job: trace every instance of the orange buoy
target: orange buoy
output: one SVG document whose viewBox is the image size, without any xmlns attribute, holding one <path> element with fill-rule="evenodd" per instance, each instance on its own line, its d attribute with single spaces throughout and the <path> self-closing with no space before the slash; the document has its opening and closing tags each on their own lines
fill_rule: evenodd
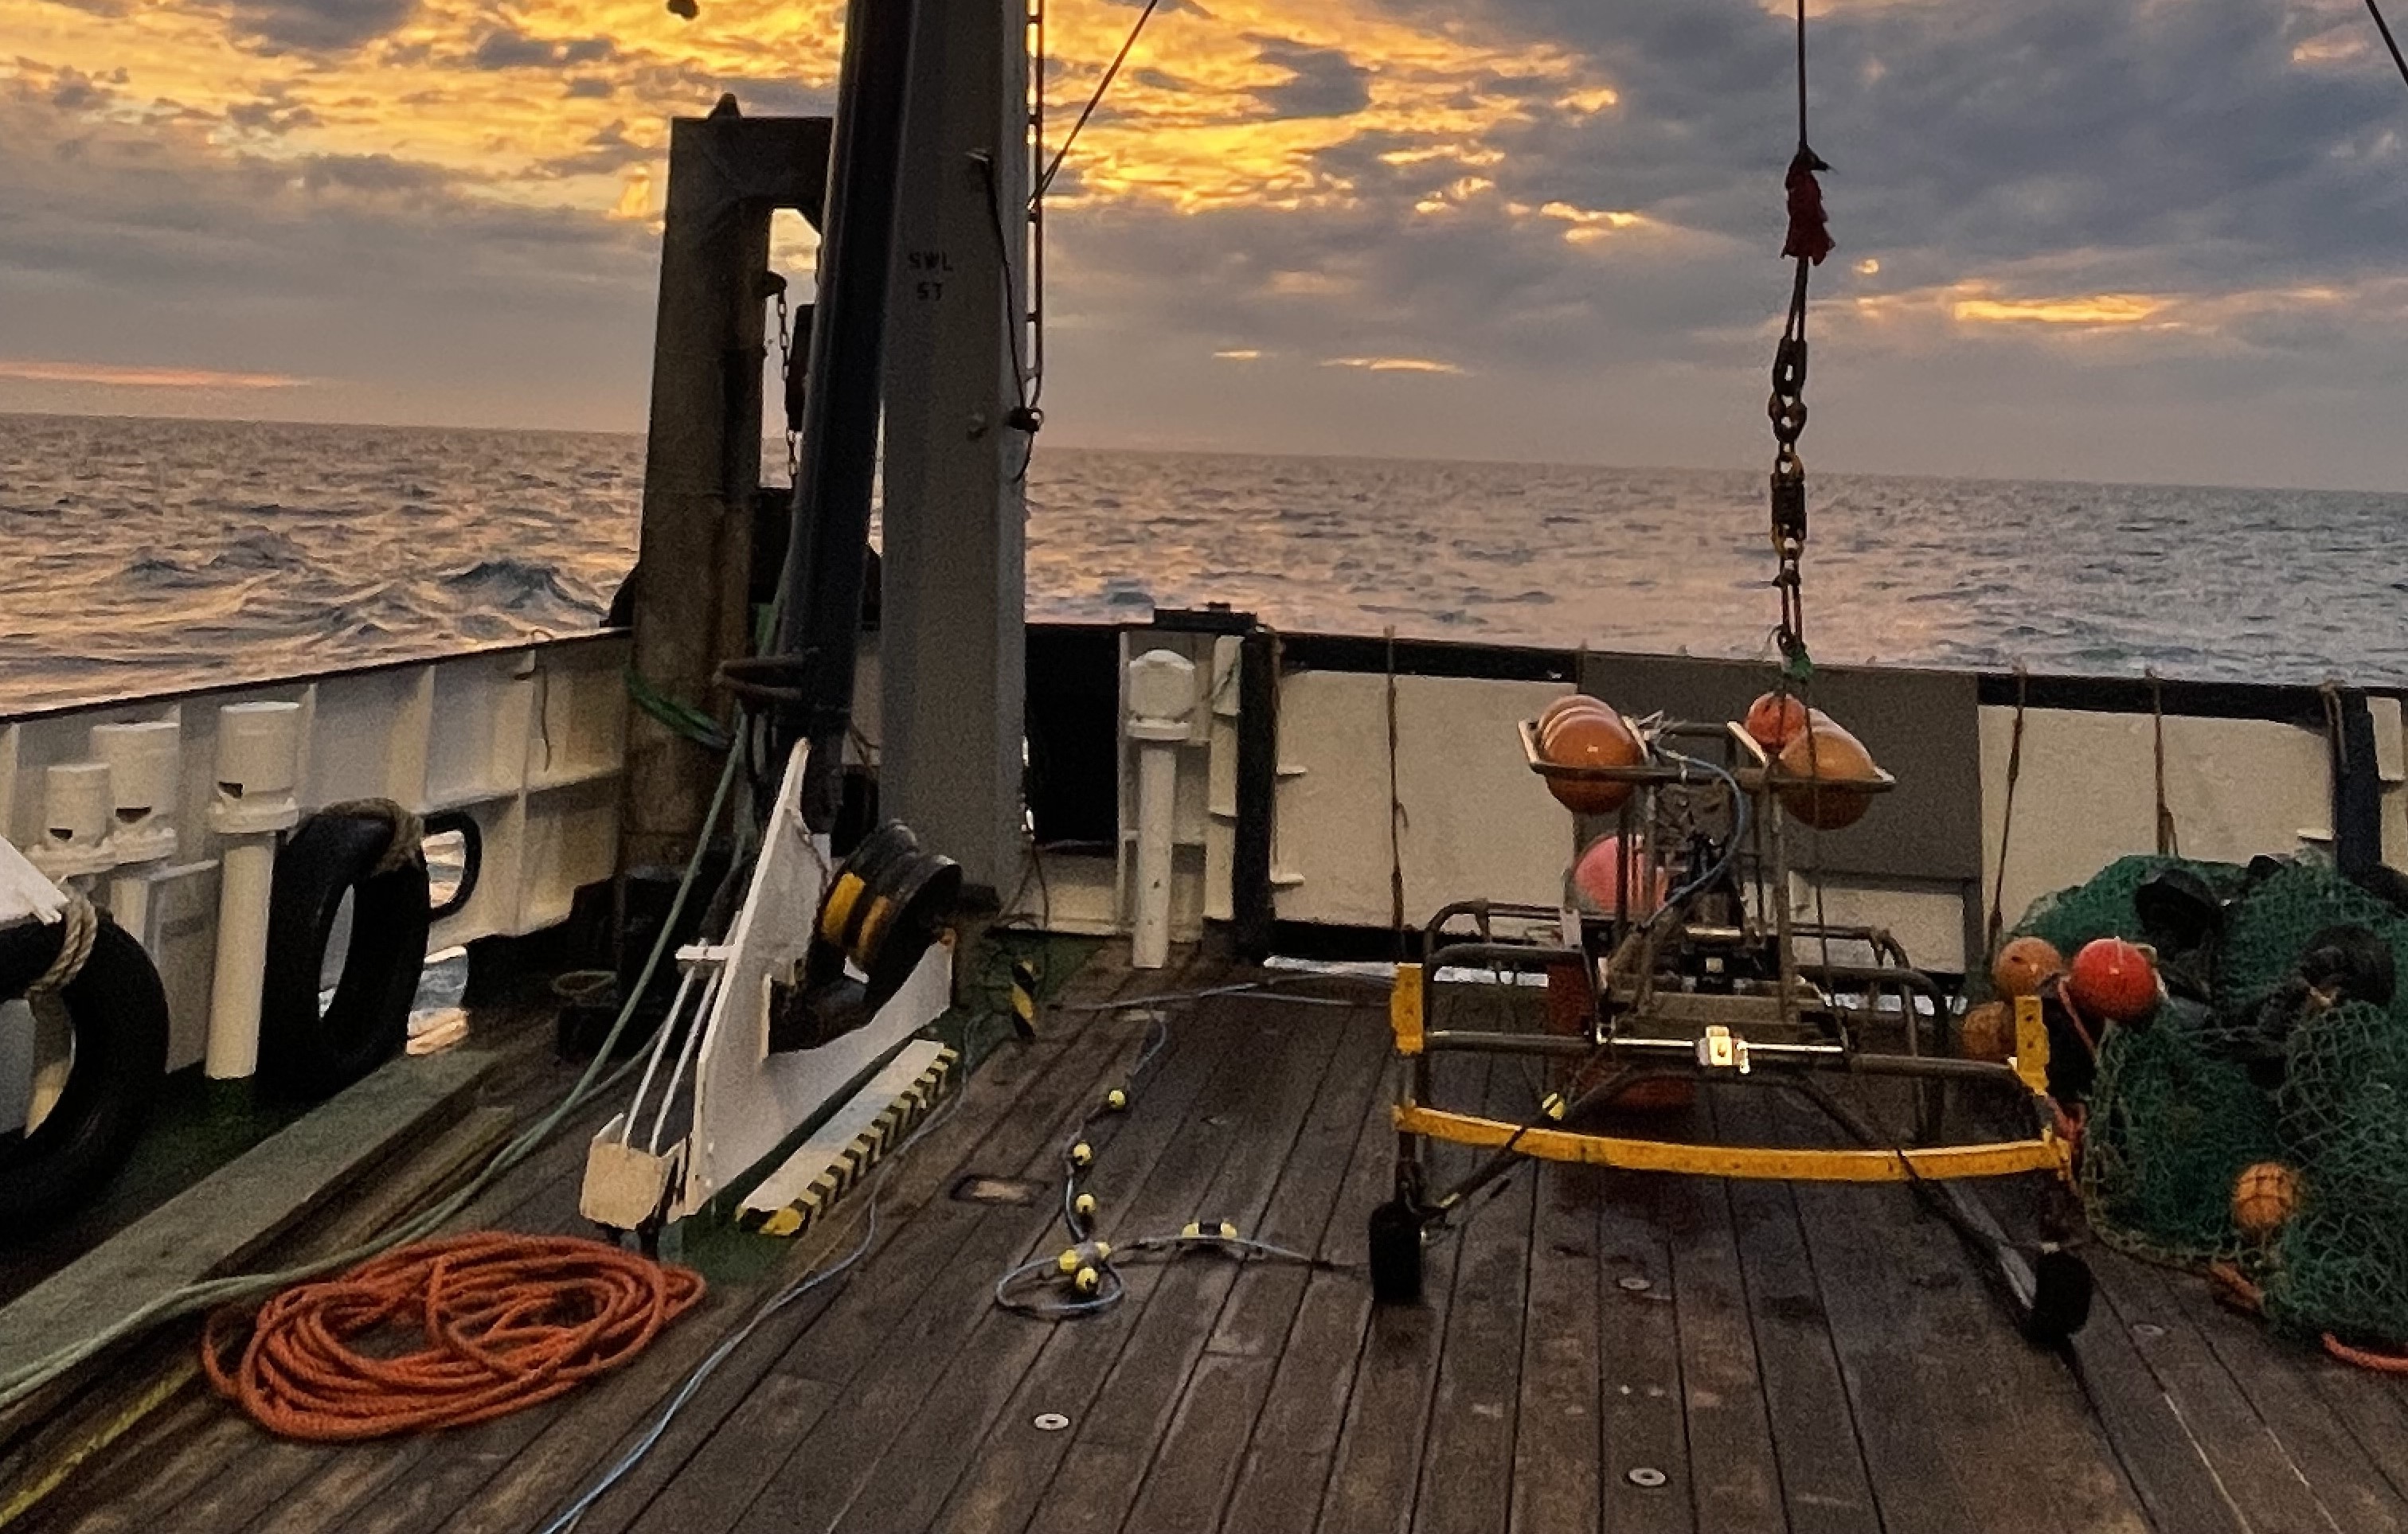
<svg viewBox="0 0 2408 1534">
<path fill-rule="evenodd" d="M 1801 822 L 1819 830 L 1838 830 L 1853 824 L 1869 809 L 1870 795 L 1855 786 L 1877 781 L 1878 774 L 1869 750 L 1852 734 L 1819 714 L 1810 714 L 1809 722 L 1784 747 L 1776 760 L 1782 774 L 1794 779 L 1813 779 L 1782 788 L 1780 796 L 1784 808 Z"/>
<path fill-rule="evenodd" d="M 1550 728 L 1557 718 L 1571 713 L 1612 713 L 1611 708 L 1600 699 L 1589 694 L 1576 692 L 1553 699 L 1541 712 L 1536 721 L 1536 736 L 1542 741 Z"/>
<path fill-rule="evenodd" d="M 2054 945 L 2036 936 L 2028 935 L 2013 939 L 2002 947 L 1991 972 L 1994 989 L 2000 998 L 2012 998 L 2037 995 L 2043 981 L 2065 971 L 2065 960 Z"/>
<path fill-rule="evenodd" d="M 2299 1175 L 2286 1164 L 2265 1160 L 2245 1167 L 2237 1177 L 2232 1197 L 2232 1214 L 2235 1224 L 2243 1233 L 2261 1239 L 2272 1234 L 2296 1213 L 2302 1196 Z"/>
<path fill-rule="evenodd" d="M 1574 868 L 1574 886 L 1606 916 L 1625 915 L 1621 840 L 1617 835 L 1599 837 L 1584 851 Z M 1644 917 L 1660 908 L 1670 888 L 1670 871 L 1650 856 L 1644 842 L 1635 844 L 1627 871 L 1628 895 L 1627 915 Z"/>
<path fill-rule="evenodd" d="M 1645 751 L 1638 737 L 1619 716 L 1605 708 L 1599 711 L 1570 710 L 1556 717 L 1541 740 L 1541 756 L 1549 762 L 1561 765 L 1598 768 L 1633 767 L 1644 760 Z M 1585 781 L 1548 777 L 1547 786 L 1561 803 L 1577 813 L 1612 814 L 1630 799 L 1636 785 L 1608 781 Z"/>
<path fill-rule="evenodd" d="M 1743 723 L 1746 733 L 1767 751 L 1777 755 L 1808 723 L 1808 711 L 1802 702 L 1793 695 L 1766 692 L 1750 705 Z"/>
<path fill-rule="evenodd" d="M 1967 1058 L 2003 1062 L 2014 1054 L 2016 1031 L 2012 1007 L 2006 1002 L 1994 1001 L 1971 1008 L 1961 1022 L 1958 1036 L 1960 1056 Z"/>
<path fill-rule="evenodd" d="M 2107 937 L 2087 944 L 2073 957 L 2067 987 L 2075 1005 L 2087 1015 L 2120 1022 L 2134 1022 L 2149 1016 L 2157 1006 L 2161 988 L 2151 952 L 2121 938 Z"/>
</svg>

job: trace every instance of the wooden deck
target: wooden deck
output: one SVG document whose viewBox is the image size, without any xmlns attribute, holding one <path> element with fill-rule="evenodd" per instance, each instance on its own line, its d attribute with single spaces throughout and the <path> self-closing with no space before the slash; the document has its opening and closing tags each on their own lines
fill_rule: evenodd
<svg viewBox="0 0 2408 1534">
<path fill-rule="evenodd" d="M 1430 1257 L 1426 1304 L 1376 1312 L 1359 1271 L 1247 1264 L 1207 1254 L 1127 1266 L 1127 1301 L 1102 1316 L 1048 1325 L 995 1308 L 996 1276 L 1063 1243 L 1050 1195 L 1026 1207 L 954 1199 L 966 1174 L 1053 1180 L 1067 1130 L 1137 1054 L 1150 1023 L 1136 1012 L 1051 1011 L 1036 1045 L 1003 1049 L 879 1186 L 875 1239 L 849 1274 L 772 1317 L 695 1395 L 650 1456 L 580 1522 L 579 1534 L 1212 1529 L 1627 1531 L 2360 1531 L 2408 1530 L 2408 1392 L 2278 1342 L 2213 1305 L 2200 1282 L 2095 1253 L 2102 1300 L 2071 1356 L 2032 1350 L 2009 1328 L 1956 1238 L 1900 1190 L 1718 1184 L 1551 1168 L 1508 1179 Z M 452 1435 L 341 1449 L 279 1443 L 201 1396 L 183 1398 L 77 1475 L 26 1526 L 82 1531 L 518 1531 L 540 1527 L 647 1426 L 683 1374 L 769 1289 L 859 1243 L 869 1201 L 856 1193 L 831 1227 L 779 1253 L 771 1273 L 718 1282 L 708 1303 L 626 1371 L 555 1405 Z M 1164 1009 L 1171 1035 L 1128 1116 L 1108 1126 L 1094 1179 L 1107 1236 L 1167 1231 L 1201 1214 L 1349 1266 L 1392 1173 L 1384 1017 L 1373 991 L 1354 1006 L 1309 1006 L 1247 994 Z M 571 1229 L 582 1136 L 573 1131 L 488 1198 L 477 1220 L 507 1228 Z M 1132 998 L 1231 979 L 1201 965 L 1139 978 L 1100 961 L 1073 984 L 1072 1001 Z M 1451 1087 L 1518 1117 L 1531 1100 L 1518 1063 L 1450 1059 Z M 1792 1128 L 1761 1094 L 1727 1092 L 1698 1109 L 1734 1136 Z"/>
</svg>

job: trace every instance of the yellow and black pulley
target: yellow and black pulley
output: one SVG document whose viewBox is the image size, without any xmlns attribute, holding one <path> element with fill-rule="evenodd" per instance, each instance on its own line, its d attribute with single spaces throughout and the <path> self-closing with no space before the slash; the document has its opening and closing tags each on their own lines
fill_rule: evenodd
<svg viewBox="0 0 2408 1534">
<path fill-rule="evenodd" d="M 830 879 L 814 917 L 799 985 L 773 987 L 768 1045 L 773 1052 L 816 1047 L 863 1026 L 892 999 L 939 938 L 959 897 L 963 873 L 952 859 L 923 850 L 913 833 L 899 821 L 889 821 L 857 845 Z"/>
</svg>

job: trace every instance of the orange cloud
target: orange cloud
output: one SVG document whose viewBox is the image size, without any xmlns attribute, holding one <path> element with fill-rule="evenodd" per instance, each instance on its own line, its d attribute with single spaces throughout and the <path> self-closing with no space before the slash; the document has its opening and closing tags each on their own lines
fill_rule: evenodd
<svg viewBox="0 0 2408 1534">
<path fill-rule="evenodd" d="M 1373 372 L 1398 372 L 1440 375 L 1460 375 L 1466 370 L 1454 363 L 1429 359 L 1411 357 L 1348 357 L 1325 360 L 1320 365 Z"/>
<path fill-rule="evenodd" d="M 312 380 L 282 375 L 163 366 L 127 365 L 56 361 L 0 359 L 0 379 L 148 389 L 214 390 L 273 390 L 303 387 Z"/>
</svg>

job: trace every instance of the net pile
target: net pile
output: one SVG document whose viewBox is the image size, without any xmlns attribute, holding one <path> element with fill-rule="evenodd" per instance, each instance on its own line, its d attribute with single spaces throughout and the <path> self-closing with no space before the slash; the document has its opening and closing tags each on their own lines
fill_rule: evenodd
<svg viewBox="0 0 2408 1534">
<path fill-rule="evenodd" d="M 2147 940 L 2133 897 L 2150 876 L 2175 866 L 2201 878 L 2226 908 L 2223 934 L 2206 952 L 2169 959 L 2169 983 L 2186 959 L 2205 997 L 2171 999 L 2147 1024 L 2107 1030 L 2090 1094 L 2081 1178 L 2087 1216 L 2102 1240 L 2149 1257 L 2186 1263 L 2227 1262 L 2258 1285 L 2268 1321 L 2286 1332 L 2393 1353 L 2408 1351 L 2408 985 L 2380 1002 L 2352 998 L 2302 960 L 2336 927 L 2360 928 L 2391 951 L 2400 979 L 2408 983 L 2408 916 L 2317 862 L 2262 859 L 2248 867 L 2134 856 L 2112 864 L 2087 884 L 2038 902 L 2016 931 L 2042 937 L 2069 956 L 2098 936 Z M 2235 1218 L 2235 1190 L 2245 1171 L 2268 1162 L 2288 1169 L 2284 1216 L 2245 1231 Z"/>
</svg>

